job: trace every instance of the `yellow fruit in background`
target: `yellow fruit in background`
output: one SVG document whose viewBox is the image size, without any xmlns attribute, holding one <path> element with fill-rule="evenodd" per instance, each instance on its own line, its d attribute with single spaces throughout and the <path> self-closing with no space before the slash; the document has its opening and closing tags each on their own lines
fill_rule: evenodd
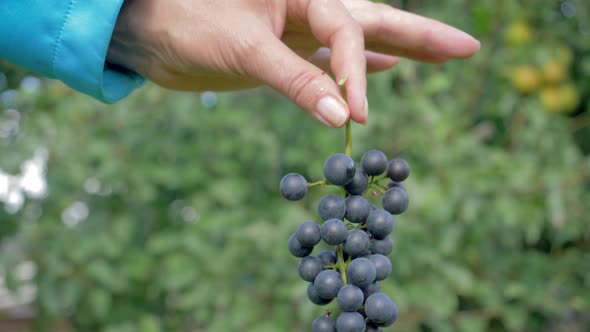
<svg viewBox="0 0 590 332">
<path fill-rule="evenodd" d="M 514 69 L 511 75 L 511 80 L 513 85 L 519 92 L 528 93 L 536 91 L 539 87 L 541 83 L 541 73 L 534 66 L 528 65 L 524 65 L 514 68 Z"/>
<path fill-rule="evenodd" d="M 557 50 L 558 58 L 560 62 L 567 66 L 570 65 L 573 59 L 573 54 L 571 50 L 568 46 L 562 45 Z"/>
<path fill-rule="evenodd" d="M 545 87 L 540 91 L 539 96 L 542 105 L 543 105 L 544 109 L 550 112 L 559 112 L 562 110 L 561 105 L 560 90 L 556 87 L 549 86 L 551 87 Z"/>
<path fill-rule="evenodd" d="M 520 21 L 516 21 L 511 23 L 506 29 L 504 33 L 504 40 L 508 43 L 512 45 L 520 45 L 524 44 L 528 42 L 532 39 L 532 31 L 528 23 L 522 20 Z"/>
<path fill-rule="evenodd" d="M 561 62 L 553 59 L 545 63 L 542 68 L 542 72 L 543 80 L 547 83 L 551 84 L 555 84 L 560 82 L 564 80 L 567 75 L 567 69 L 565 65 Z"/>
<path fill-rule="evenodd" d="M 573 111 L 578 105 L 580 101 L 580 96 L 577 88 L 574 84 L 568 83 L 563 85 L 559 88 L 564 111 L 569 112 Z"/>
<path fill-rule="evenodd" d="M 570 112 L 574 110 L 579 103 L 580 97 L 576 86 L 570 83 L 566 83 L 559 86 L 550 86 L 542 88 L 539 94 L 539 96 L 541 103 L 546 110 L 550 112 Z"/>
</svg>

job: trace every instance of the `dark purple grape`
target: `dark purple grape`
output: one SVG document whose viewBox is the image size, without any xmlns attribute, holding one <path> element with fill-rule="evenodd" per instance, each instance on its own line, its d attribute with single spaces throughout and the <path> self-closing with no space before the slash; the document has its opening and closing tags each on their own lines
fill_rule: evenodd
<svg viewBox="0 0 590 332">
<path fill-rule="evenodd" d="M 368 201 L 363 197 L 359 195 L 352 195 L 345 198 L 346 208 L 346 213 L 345 218 L 351 222 L 356 223 L 360 223 L 365 222 L 370 212 L 370 207 Z"/>
<path fill-rule="evenodd" d="M 299 225 L 295 233 L 297 239 L 301 244 L 303 246 L 308 247 L 312 247 L 319 243 L 321 239 L 320 228 L 316 222 L 310 221 L 306 221 Z"/>
<path fill-rule="evenodd" d="M 326 315 L 325 315 L 318 317 L 313 320 L 312 325 L 311 332 L 336 332 L 336 321 L 335 321 Z"/>
<path fill-rule="evenodd" d="M 350 284 L 360 287 L 366 287 L 375 281 L 376 275 L 376 270 L 375 266 L 369 259 L 360 257 L 352 260 L 349 265 L 346 271 L 347 277 Z"/>
<path fill-rule="evenodd" d="M 324 270 L 317 275 L 315 280 L 314 285 L 320 297 L 327 299 L 332 299 L 336 297 L 338 292 L 343 285 L 342 279 L 339 273 L 333 270 Z"/>
<path fill-rule="evenodd" d="M 337 295 L 337 300 L 341 309 L 344 311 L 351 312 L 356 311 L 363 305 L 364 301 L 364 296 L 362 290 L 356 286 L 352 285 L 346 285 L 340 289 Z"/>
<path fill-rule="evenodd" d="M 365 152 L 361 160 L 361 165 L 366 174 L 370 176 L 374 176 L 382 174 L 386 170 L 388 162 L 387 157 L 382 151 L 376 150 L 370 150 Z"/>
<path fill-rule="evenodd" d="M 397 318 L 398 312 L 397 306 L 395 304 L 388 296 L 383 293 L 375 293 L 368 298 L 365 303 L 364 309 L 367 316 L 368 320 L 380 326 L 385 326 L 384 324 L 392 325 L 396 318 Z"/>
<path fill-rule="evenodd" d="M 371 241 L 367 233 L 362 230 L 358 229 L 350 229 L 348 233 L 346 240 L 343 247 L 344 252 L 353 258 L 363 256 L 369 253 Z"/>
<path fill-rule="evenodd" d="M 343 219 L 345 215 L 346 209 L 345 201 L 341 196 L 330 194 L 323 197 L 320 201 L 318 207 L 318 211 L 320 215 L 323 220 L 336 219 Z"/>
<path fill-rule="evenodd" d="M 407 179 L 410 173 L 410 169 L 408 163 L 403 159 L 399 158 L 395 158 L 390 161 L 387 166 L 387 176 L 392 180 L 397 182 L 401 182 Z"/>
<path fill-rule="evenodd" d="M 366 323 L 364 317 L 360 313 L 356 312 L 343 312 L 338 318 L 336 322 L 337 332 L 365 332 L 366 327 Z"/>
<path fill-rule="evenodd" d="M 307 295 L 310 301 L 315 304 L 318 305 L 325 305 L 331 302 L 333 300 L 331 299 L 325 299 L 319 296 L 319 295 L 316 288 L 313 284 L 314 283 L 310 283 L 308 286 L 307 291 Z"/>
<path fill-rule="evenodd" d="M 323 269 L 323 263 L 319 258 L 311 256 L 306 256 L 308 257 L 303 257 L 299 264 L 298 269 L 299 276 L 304 280 L 309 282 L 313 282 L 315 278 Z"/>
<path fill-rule="evenodd" d="M 370 260 L 374 263 L 376 270 L 376 280 L 378 281 L 386 279 L 389 275 L 391 273 L 392 267 L 391 261 L 385 256 L 381 254 L 374 254 L 370 256 L 369 257 L 369 261 Z"/>
<path fill-rule="evenodd" d="M 283 177 L 280 183 L 280 189 L 281 193 L 286 199 L 291 201 L 295 201 L 299 200 L 303 198 L 307 192 L 307 182 L 305 178 L 301 175 L 296 173 L 289 173 Z"/>
<path fill-rule="evenodd" d="M 354 176 L 356 170 L 354 162 L 350 157 L 342 153 L 338 153 L 331 156 L 325 161 L 323 170 L 325 176 L 329 183 L 341 186 L 346 184 L 351 181 Z"/>
<path fill-rule="evenodd" d="M 344 186 L 345 190 L 352 195 L 361 195 L 366 189 L 368 185 L 368 177 L 364 170 L 360 168 L 357 168 L 354 176 L 352 180 Z"/>
<path fill-rule="evenodd" d="M 402 182 L 391 181 L 387 183 L 387 188 L 392 188 L 396 187 L 401 189 L 405 191 L 406 191 L 406 189 Z"/>
<path fill-rule="evenodd" d="M 317 258 L 321 260 L 324 268 L 328 265 L 331 265 L 336 264 L 337 260 L 337 256 L 336 255 L 333 251 L 329 250 L 321 250 L 316 256 Z"/>
<path fill-rule="evenodd" d="M 374 323 L 370 322 L 367 325 L 367 327 L 366 332 L 382 332 L 381 326 L 380 328 L 379 326 L 372 324 Z"/>
<path fill-rule="evenodd" d="M 292 234 L 289 239 L 288 242 L 288 248 L 291 254 L 296 257 L 304 257 L 309 255 L 313 251 L 313 247 L 306 247 L 302 246 L 300 242 L 296 238 L 295 234 Z"/>
<path fill-rule="evenodd" d="M 337 245 L 343 243 L 347 239 L 348 231 L 347 227 L 341 220 L 337 219 L 329 219 L 322 224 L 321 231 L 321 237 L 327 244 L 332 245 Z"/>
<path fill-rule="evenodd" d="M 381 292 L 381 287 L 377 281 L 374 282 L 366 287 L 360 289 L 363 291 L 364 298 L 365 300 L 370 296 L 375 293 L 377 293 Z"/>
<path fill-rule="evenodd" d="M 386 256 L 390 254 L 393 249 L 394 243 L 393 238 L 392 240 L 391 236 L 388 236 L 383 239 L 371 239 L 370 244 L 370 249 L 373 254 L 381 254 Z"/>
<path fill-rule="evenodd" d="M 389 235 L 393 229 L 394 225 L 394 220 L 389 212 L 381 209 L 377 209 L 372 211 L 369 215 L 366 222 L 367 230 L 373 237 L 378 239 L 382 239 Z"/>
<path fill-rule="evenodd" d="M 386 327 L 392 325 L 396 320 L 398 315 L 397 308 L 396 306 L 396 313 L 387 321 L 383 323 L 374 324 L 382 327 Z"/>
<path fill-rule="evenodd" d="M 406 191 L 402 189 L 394 187 L 389 189 L 383 194 L 382 201 L 382 205 L 384 209 L 391 213 L 396 215 L 404 212 L 408 207 L 409 203 L 409 199 L 408 195 Z"/>
</svg>

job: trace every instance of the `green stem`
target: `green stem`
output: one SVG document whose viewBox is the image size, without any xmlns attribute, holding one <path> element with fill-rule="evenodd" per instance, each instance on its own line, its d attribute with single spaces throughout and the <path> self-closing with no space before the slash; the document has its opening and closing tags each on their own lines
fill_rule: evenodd
<svg viewBox="0 0 590 332">
<path fill-rule="evenodd" d="M 339 245 L 338 246 L 338 263 L 337 263 L 344 285 L 347 285 L 347 279 L 346 272 L 347 264 L 344 260 L 343 251 L 343 245 L 341 244 Z"/>
<path fill-rule="evenodd" d="M 372 183 L 376 183 L 381 181 L 385 179 L 387 179 L 389 183 L 390 179 L 386 176 L 388 175 L 385 174 L 381 176 L 377 176 L 373 177 L 372 182 Z"/>
<path fill-rule="evenodd" d="M 373 183 L 372 185 L 378 188 L 386 191 L 389 188 L 381 184 L 377 183 Z"/>
<path fill-rule="evenodd" d="M 321 181 L 311 182 L 313 183 L 308 183 L 307 186 L 309 188 L 317 186 L 327 185 L 329 184 L 327 180 L 319 180 Z"/>
<path fill-rule="evenodd" d="M 349 119 L 346 124 L 346 132 L 345 151 L 346 155 L 351 156 L 352 150 L 352 144 L 351 127 L 351 123 L 350 119 Z M 345 84 L 348 78 L 348 75 L 347 75 L 337 82 L 340 88 L 341 94 L 343 98 L 346 102 L 347 96 Z"/>
<path fill-rule="evenodd" d="M 351 156 L 352 154 L 352 141 L 351 126 L 351 122 L 349 119 L 346 124 L 346 132 L 345 151 L 346 155 Z"/>
</svg>

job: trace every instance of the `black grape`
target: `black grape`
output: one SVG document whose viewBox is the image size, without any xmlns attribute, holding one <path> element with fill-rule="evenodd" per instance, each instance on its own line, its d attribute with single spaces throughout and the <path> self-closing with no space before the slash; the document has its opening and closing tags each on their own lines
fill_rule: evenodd
<svg viewBox="0 0 590 332">
<path fill-rule="evenodd" d="M 325 315 L 313 319 L 311 332 L 336 332 L 336 322 L 332 319 L 329 317 Z"/>
<path fill-rule="evenodd" d="M 361 289 L 363 292 L 364 297 L 365 301 L 372 294 L 381 292 L 381 287 L 377 281 L 371 284 L 366 287 L 361 288 Z"/>
<path fill-rule="evenodd" d="M 301 175 L 296 173 L 289 173 L 283 177 L 280 183 L 280 190 L 282 195 L 287 199 L 293 201 L 299 200 L 303 198 L 307 192 L 307 182 L 305 178 Z"/>
<path fill-rule="evenodd" d="M 336 322 L 337 332 L 365 332 L 366 327 L 366 323 L 364 317 L 360 313 L 356 312 L 343 312 L 338 318 Z"/>
<path fill-rule="evenodd" d="M 409 198 L 407 193 L 405 190 L 395 187 L 387 190 L 384 194 L 382 198 L 382 205 L 384 209 L 393 214 L 397 215 L 402 213 L 408 208 L 409 202 Z"/>
<path fill-rule="evenodd" d="M 325 299 L 321 297 L 320 296 L 317 291 L 316 287 L 311 282 L 308 286 L 307 291 L 307 295 L 309 300 L 313 303 L 317 305 L 325 305 L 331 302 L 333 300 L 331 299 Z"/>
<path fill-rule="evenodd" d="M 367 287 L 375 281 L 376 275 L 376 269 L 374 264 L 368 259 L 361 257 L 353 260 L 349 265 L 346 272 L 348 279 L 349 283 L 360 287 Z"/>
<path fill-rule="evenodd" d="M 315 278 L 323 269 L 323 263 L 319 258 L 311 256 L 307 256 L 302 258 L 298 267 L 298 272 L 300 277 L 304 280 L 309 282 L 313 282 Z"/>
<path fill-rule="evenodd" d="M 345 199 L 346 207 L 346 211 L 345 218 L 349 221 L 355 223 L 360 223 L 365 222 L 370 212 L 370 206 L 367 200 L 363 196 L 357 195 L 351 195 Z"/>
<path fill-rule="evenodd" d="M 288 242 L 288 248 L 291 254 L 296 257 L 304 257 L 309 255 L 313 251 L 313 247 L 306 247 L 302 246 L 300 242 L 296 238 L 295 234 L 292 234 L 289 239 Z"/>
<path fill-rule="evenodd" d="M 388 162 L 386 155 L 382 151 L 376 150 L 369 150 L 363 155 L 361 161 L 361 165 L 366 174 L 370 176 L 374 176 L 382 174 L 386 169 Z"/>
<path fill-rule="evenodd" d="M 320 201 L 318 207 L 318 211 L 320 216 L 323 220 L 336 219 L 340 219 L 344 218 L 346 210 L 345 200 L 341 197 L 333 194 L 330 194 L 323 197 Z"/>
<path fill-rule="evenodd" d="M 356 311 L 363 305 L 364 301 L 364 296 L 362 290 L 356 286 L 352 285 L 346 285 L 340 289 L 337 295 L 337 301 L 340 307 L 344 311 L 351 312 Z"/>
<path fill-rule="evenodd" d="M 325 178 L 327 179 L 329 183 L 336 185 L 344 185 L 351 181 L 354 176 L 356 170 L 354 161 L 350 157 L 342 153 L 338 153 L 331 156 L 325 161 L 323 169 Z"/>
<path fill-rule="evenodd" d="M 295 233 L 297 239 L 301 244 L 302 246 L 307 247 L 312 247 L 319 243 L 321 239 L 320 228 L 315 222 L 311 221 L 306 221 L 299 225 Z"/>
<path fill-rule="evenodd" d="M 339 273 L 333 270 L 324 270 L 317 275 L 314 284 L 315 287 L 319 296 L 325 299 L 332 299 L 336 297 L 338 292 L 343 285 L 342 279 Z"/>
<path fill-rule="evenodd" d="M 360 168 L 357 168 L 354 176 L 352 180 L 344 186 L 345 190 L 352 195 L 361 195 L 366 189 L 368 185 L 368 177 L 364 170 Z"/>
<path fill-rule="evenodd" d="M 371 241 L 367 233 L 362 230 L 358 229 L 353 229 L 348 231 L 347 237 L 343 247 L 345 253 L 352 257 L 357 257 L 362 256 L 368 254 L 370 249 Z"/>
<path fill-rule="evenodd" d="M 374 254 L 370 256 L 369 257 L 369 261 L 370 260 L 374 263 L 376 270 L 376 280 L 379 281 L 386 279 L 389 275 L 391 273 L 392 267 L 391 261 L 385 256 L 381 254 Z"/>
<path fill-rule="evenodd" d="M 380 239 L 371 239 L 370 244 L 370 249 L 373 254 L 381 254 L 386 256 L 390 254 L 393 249 L 394 243 L 393 238 L 392 240 L 391 236 L 388 236 L 383 239 L 379 240 Z"/>
<path fill-rule="evenodd" d="M 337 261 L 337 257 L 335 253 L 333 251 L 329 250 L 323 250 L 317 253 L 316 257 L 319 258 L 322 262 L 324 268 L 328 265 L 332 265 L 336 263 Z"/>
<path fill-rule="evenodd" d="M 410 169 L 408 163 L 403 159 L 397 158 L 390 161 L 387 166 L 387 176 L 392 180 L 397 182 L 401 182 L 408 178 L 410 173 Z"/>
<path fill-rule="evenodd" d="M 337 245 L 343 243 L 347 239 L 348 231 L 347 227 L 341 220 L 337 219 L 330 219 L 325 221 L 321 227 L 320 232 L 321 230 L 321 237 L 327 244 L 332 245 Z"/>
<path fill-rule="evenodd" d="M 394 219 L 388 211 L 377 209 L 370 212 L 366 222 L 367 230 L 372 236 L 378 239 L 382 239 L 389 235 L 392 231 L 394 226 Z"/>
<path fill-rule="evenodd" d="M 385 326 L 384 324 L 391 325 L 395 320 L 397 318 L 398 312 L 397 306 L 395 304 L 388 296 L 383 293 L 375 293 L 368 298 L 365 303 L 364 309 L 367 316 L 368 320 L 380 326 Z"/>
</svg>

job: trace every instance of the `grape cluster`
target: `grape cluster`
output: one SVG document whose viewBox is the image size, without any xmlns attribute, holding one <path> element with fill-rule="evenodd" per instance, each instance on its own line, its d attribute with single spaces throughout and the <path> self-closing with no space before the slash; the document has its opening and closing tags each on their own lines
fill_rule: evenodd
<svg viewBox="0 0 590 332">
<path fill-rule="evenodd" d="M 395 245 L 391 235 L 395 222 L 393 215 L 401 214 L 407 209 L 409 202 L 408 194 L 402 182 L 409 176 L 410 170 L 407 162 L 399 158 L 389 160 L 382 151 L 371 150 L 364 153 L 359 168 L 348 155 L 340 153 L 330 156 L 324 163 L 324 180 L 309 184 L 301 174 L 291 173 L 284 176 L 280 184 L 280 192 L 287 200 L 301 200 L 310 188 L 317 185 L 334 185 L 342 188 L 343 195 L 328 194 L 320 199 L 317 212 L 324 222 L 304 221 L 288 239 L 288 248 L 291 254 L 301 259 L 298 268 L 299 276 L 308 283 L 307 294 L 310 301 L 317 305 L 327 305 L 335 299 L 338 306 L 312 321 L 311 332 L 362 332 L 377 331 L 394 323 L 398 315 L 397 305 L 382 291 L 379 282 L 387 278 L 392 270 L 392 264 L 388 257 Z M 381 195 L 381 208 L 371 203 L 365 198 L 364 194 Z M 314 248 L 323 241 L 328 247 L 313 256 Z"/>
</svg>

